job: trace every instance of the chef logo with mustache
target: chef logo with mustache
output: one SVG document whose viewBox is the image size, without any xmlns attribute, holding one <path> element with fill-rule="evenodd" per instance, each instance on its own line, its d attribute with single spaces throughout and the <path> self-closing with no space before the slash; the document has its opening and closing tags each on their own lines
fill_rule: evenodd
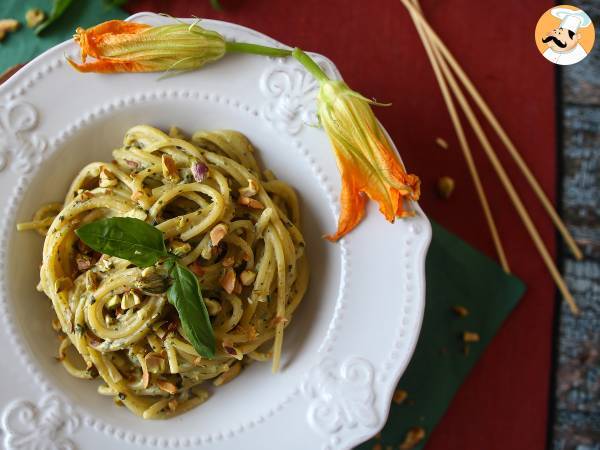
<svg viewBox="0 0 600 450">
<path fill-rule="evenodd" d="M 593 23 L 587 14 L 578 8 L 567 5 L 562 5 L 550 9 L 539 19 L 536 29 L 536 44 L 538 49 L 547 60 L 559 65 L 571 65 L 583 60 L 592 49 L 595 35 Z"/>
</svg>

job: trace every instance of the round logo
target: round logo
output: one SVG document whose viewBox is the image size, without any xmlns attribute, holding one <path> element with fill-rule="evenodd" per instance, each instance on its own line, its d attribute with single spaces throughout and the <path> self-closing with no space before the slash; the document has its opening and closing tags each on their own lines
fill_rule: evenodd
<svg viewBox="0 0 600 450">
<path fill-rule="evenodd" d="M 550 62 L 560 65 L 570 65 L 581 61 L 588 55 L 594 45 L 595 33 L 594 26 L 589 16 L 582 10 L 576 7 L 568 5 L 559 5 L 548 10 L 540 17 L 535 30 L 535 43 L 541 54 Z"/>
</svg>

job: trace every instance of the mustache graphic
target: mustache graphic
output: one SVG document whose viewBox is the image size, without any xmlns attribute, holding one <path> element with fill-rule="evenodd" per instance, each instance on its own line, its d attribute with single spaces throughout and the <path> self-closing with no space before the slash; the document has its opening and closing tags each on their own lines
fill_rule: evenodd
<svg viewBox="0 0 600 450">
<path fill-rule="evenodd" d="M 548 36 L 544 38 L 543 37 L 542 42 L 545 43 L 552 41 L 559 47 L 561 48 L 565 48 L 567 44 L 565 43 L 564 43 L 554 36 Z"/>
</svg>

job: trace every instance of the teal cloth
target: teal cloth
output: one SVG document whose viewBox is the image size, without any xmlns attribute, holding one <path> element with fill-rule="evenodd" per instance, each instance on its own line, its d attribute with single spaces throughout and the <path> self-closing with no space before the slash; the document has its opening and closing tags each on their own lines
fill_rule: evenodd
<svg viewBox="0 0 600 450">
<path fill-rule="evenodd" d="M 53 3 L 49 0 L 0 0 L 0 18 L 11 18 L 19 20 L 21 24 L 20 29 L 13 33 L 9 33 L 0 44 L 0 73 L 17 64 L 22 64 L 31 60 L 49 48 L 72 37 L 77 26 L 89 27 L 101 22 L 112 19 L 122 19 L 128 16 L 123 10 L 108 6 L 101 0 L 74 0 L 61 18 L 49 27 L 39 37 L 32 29 L 26 28 L 25 15 L 30 8 L 41 8 L 49 15 Z"/>
<path fill-rule="evenodd" d="M 422 331 L 413 357 L 397 388 L 406 391 L 408 395 L 402 404 L 392 403 L 388 421 L 380 435 L 357 448 L 361 450 L 372 450 L 377 443 L 384 449 L 389 446 L 395 449 L 402 443 L 409 429 L 413 427 L 423 427 L 427 435 L 414 449 L 423 449 L 431 432 L 442 417 L 460 386 L 502 324 L 517 304 L 525 291 L 525 286 L 518 278 L 506 274 L 498 264 L 437 224 L 433 223 L 433 236 L 426 262 L 426 305 Z M 469 345 L 469 352 L 465 354 L 462 334 L 466 331 L 479 333 L 480 341 Z M 469 312 L 468 316 L 460 317 L 451 309 L 458 305 L 465 307 Z"/>
<path fill-rule="evenodd" d="M 411 427 L 421 426 L 426 430 L 426 438 L 414 448 L 422 448 L 431 432 L 442 417 L 459 387 L 489 342 L 520 299 L 524 291 L 524 285 L 514 276 L 506 275 L 497 264 L 434 222 L 433 237 L 426 264 L 427 288 L 427 301 L 422 332 L 415 354 L 398 387 L 408 392 L 408 399 L 401 405 L 392 404 L 388 421 L 380 436 L 358 447 L 370 450 L 377 444 L 397 448 Z M 123 11 L 108 7 L 100 0 L 75 0 L 62 18 L 39 37 L 31 30 L 24 27 L 8 36 L 0 45 L 0 73 L 13 65 L 27 62 L 48 48 L 71 37 L 77 26 L 88 27 L 106 20 L 127 17 Z M 0 5 L 0 17 L 19 19 L 24 25 L 24 15 L 29 8 L 40 7 L 49 12 L 51 1 L 1 0 Z M 478 332 L 482 340 L 469 346 L 469 354 L 465 355 L 460 336 L 463 331 Z M 451 311 L 454 305 L 465 306 L 470 312 L 467 317 L 459 318 Z"/>
</svg>

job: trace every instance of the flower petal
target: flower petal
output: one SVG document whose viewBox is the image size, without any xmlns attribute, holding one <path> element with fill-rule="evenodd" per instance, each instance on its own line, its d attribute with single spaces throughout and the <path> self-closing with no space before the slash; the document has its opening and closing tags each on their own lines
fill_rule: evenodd
<svg viewBox="0 0 600 450">
<path fill-rule="evenodd" d="M 216 32 L 204 29 L 196 25 L 192 27 L 183 23 L 178 23 L 153 27 L 145 24 L 113 20 L 88 29 L 78 28 L 74 37 L 81 49 L 81 59 L 83 64 L 77 64 L 71 61 L 71 65 L 79 71 L 87 72 L 96 71 L 105 73 L 116 72 L 155 72 L 159 71 L 178 72 L 196 69 L 207 63 L 221 58 L 226 51 L 224 38 Z M 109 63 L 85 64 L 88 56 Z"/>
<path fill-rule="evenodd" d="M 87 56 L 91 56 L 95 58 L 102 58 L 101 45 L 104 40 L 113 38 L 117 35 L 129 35 L 136 34 L 152 27 L 149 25 L 140 23 L 117 20 L 111 20 L 100 24 L 88 29 L 77 28 L 74 38 L 77 43 L 81 46 L 81 55 L 84 63 Z"/>
<path fill-rule="evenodd" d="M 392 223 L 396 217 L 405 217 L 415 214 L 410 208 L 409 200 L 419 199 L 420 188 L 418 176 L 408 175 L 391 142 L 372 111 L 369 100 L 351 90 L 346 84 L 340 81 L 329 80 L 322 83 L 319 95 L 319 117 L 334 149 L 337 164 L 342 177 L 341 210 L 337 232 L 327 238 L 335 241 L 356 227 L 364 215 L 364 210 L 367 196 L 378 204 L 380 212 Z"/>
<path fill-rule="evenodd" d="M 69 58 L 67 58 L 68 63 L 79 72 L 86 73 L 90 72 L 101 73 L 131 72 L 142 72 L 147 71 L 142 63 L 123 61 L 125 62 L 106 60 L 99 60 L 88 63 L 79 64 Z"/>
<path fill-rule="evenodd" d="M 360 193 L 361 185 L 360 178 L 361 176 L 346 159 L 338 158 L 338 163 L 342 176 L 342 187 L 340 197 L 341 208 L 337 232 L 331 235 L 327 235 L 325 238 L 331 241 L 336 241 L 356 227 L 363 218 L 365 213 L 366 197 Z"/>
</svg>

